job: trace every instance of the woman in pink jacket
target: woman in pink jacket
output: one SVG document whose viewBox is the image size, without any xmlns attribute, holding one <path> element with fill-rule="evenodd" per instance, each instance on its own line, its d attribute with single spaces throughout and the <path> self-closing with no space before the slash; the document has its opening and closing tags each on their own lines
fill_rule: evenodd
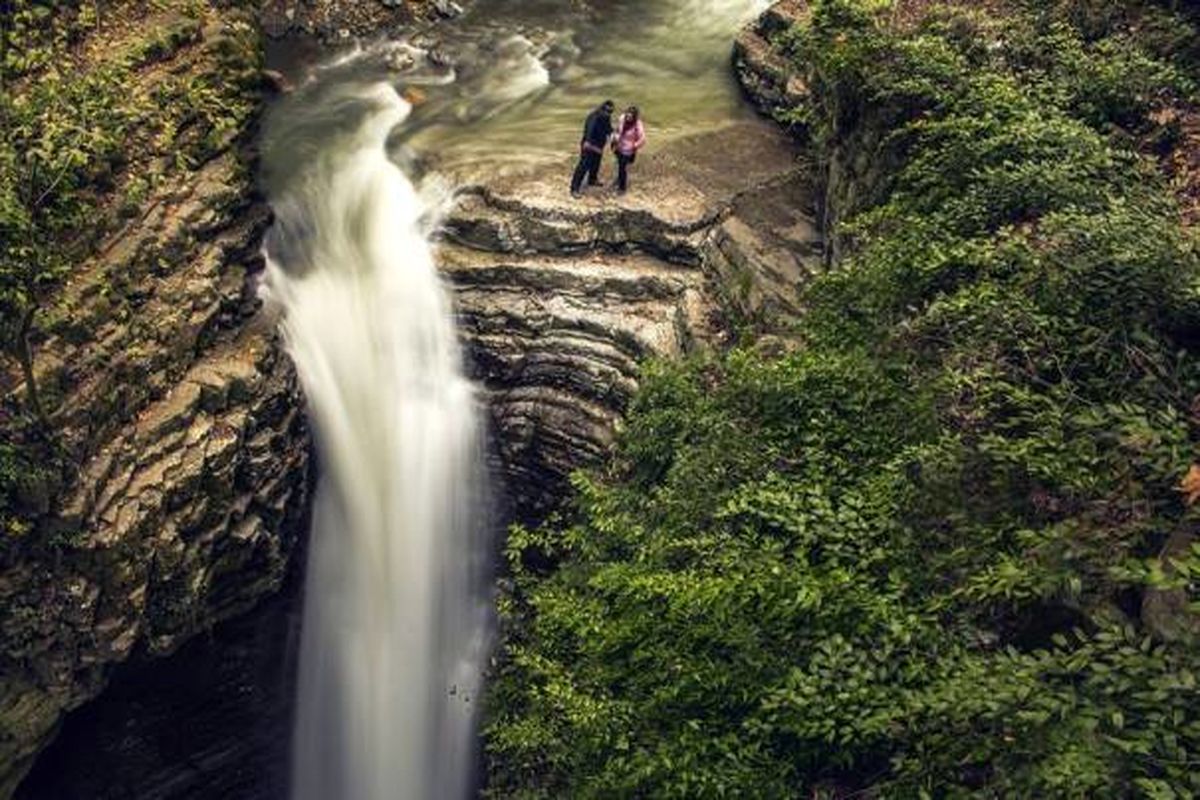
<svg viewBox="0 0 1200 800">
<path fill-rule="evenodd" d="M 646 138 L 643 124 L 640 119 L 638 107 L 630 106 L 620 117 L 613 136 L 613 149 L 616 154 L 618 163 L 618 174 L 616 183 L 619 193 L 626 192 L 628 184 L 627 168 L 629 164 L 633 163 L 640 148 L 645 144 Z"/>
</svg>

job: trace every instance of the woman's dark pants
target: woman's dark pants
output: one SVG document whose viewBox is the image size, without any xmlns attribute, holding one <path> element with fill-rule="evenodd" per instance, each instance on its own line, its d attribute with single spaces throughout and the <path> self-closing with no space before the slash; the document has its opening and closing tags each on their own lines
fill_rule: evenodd
<svg viewBox="0 0 1200 800">
<path fill-rule="evenodd" d="M 629 164 L 633 162 L 634 158 L 633 154 L 628 155 L 617 153 L 618 171 L 617 184 L 619 191 L 623 192 L 627 190 L 628 179 L 627 170 Z"/>
<path fill-rule="evenodd" d="M 590 186 L 599 183 L 598 174 L 603 153 L 587 149 L 583 149 L 571 181 L 571 193 L 578 193 L 582 185 L 586 174 Z"/>
</svg>

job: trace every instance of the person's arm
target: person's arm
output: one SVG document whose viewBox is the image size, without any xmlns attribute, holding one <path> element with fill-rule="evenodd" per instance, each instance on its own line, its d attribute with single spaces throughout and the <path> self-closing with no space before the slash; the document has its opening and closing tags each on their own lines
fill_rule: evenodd
<svg viewBox="0 0 1200 800">
<path fill-rule="evenodd" d="M 616 127 L 609 132 L 609 143 L 613 151 L 617 152 L 620 139 L 620 131 L 622 131 L 624 126 L 624 114 L 618 120 Z"/>
<path fill-rule="evenodd" d="M 594 127 L 597 122 L 597 118 L 594 113 L 590 113 L 586 118 L 581 139 L 580 147 L 582 152 L 584 150 L 591 137 Z"/>
<path fill-rule="evenodd" d="M 634 151 L 640 150 L 646 141 L 646 136 L 644 127 L 641 121 L 639 120 L 636 125 L 636 138 L 634 144 Z"/>
</svg>

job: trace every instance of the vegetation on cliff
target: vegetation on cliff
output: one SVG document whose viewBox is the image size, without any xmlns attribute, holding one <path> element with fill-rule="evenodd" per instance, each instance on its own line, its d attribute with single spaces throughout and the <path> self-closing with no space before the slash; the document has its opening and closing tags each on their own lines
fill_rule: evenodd
<svg viewBox="0 0 1200 800">
<path fill-rule="evenodd" d="M 45 318 L 59 316 L 70 326 L 69 310 L 58 316 L 55 307 L 62 284 L 103 251 L 103 238 L 160 203 L 176 177 L 190 173 L 243 132 L 258 103 L 258 39 L 247 19 L 227 10 L 219 19 L 204 0 L 105 3 L 47 0 L 0 0 L 0 219 L 0 428 L 0 550 L 29 530 L 56 487 L 71 479 L 68 464 L 76 458 L 64 451 L 53 415 L 56 397 L 45 397 L 36 345 L 47 337 Z M 137 290 L 118 281 L 110 287 L 114 316 L 136 299 Z M 195 69 L 167 69 L 163 66 L 185 48 L 194 48 Z"/>
<path fill-rule="evenodd" d="M 0 799 L 12 796 L 40 750 L 55 736 L 67 713 L 100 694 L 116 666 L 134 657 L 159 657 L 278 591 L 308 508 L 308 439 L 293 374 L 264 326 L 255 326 L 256 306 L 246 280 L 260 266 L 257 256 L 266 214 L 254 202 L 251 170 L 241 146 L 252 133 L 260 99 L 262 44 L 251 3 L 195 0 L 122 0 L 111 2 L 0 1 L 0 116 L 0 325 L 6 338 L 0 357 Z M 45 789 L 32 784 L 21 796 L 96 796 L 96 791 Z M 28 314 L 33 321 L 23 341 L 14 322 Z M 34 403 L 27 392 L 30 371 L 39 391 Z M 143 775 L 162 775 L 136 759 Z M 210 773 L 188 770 L 199 785 Z"/>
<path fill-rule="evenodd" d="M 578 477 L 576 511 L 538 530 L 515 529 L 507 547 L 512 576 L 500 604 L 506 636 L 491 692 L 486 733 L 493 797 L 1193 797 L 1200 793 L 1200 544 L 1196 538 L 1200 427 L 1200 260 L 1156 157 L 1175 148 L 1191 91 L 1191 25 L 1160 5 L 1076 0 L 971 4 L 820 0 L 804 24 L 779 39 L 807 78 L 811 100 L 793 113 L 831 167 L 869 160 L 858 208 L 840 208 L 844 259 L 808 289 L 796 352 L 768 358 L 751 346 L 683 365 L 650 365 L 614 462 L 602 473 Z"/>
</svg>

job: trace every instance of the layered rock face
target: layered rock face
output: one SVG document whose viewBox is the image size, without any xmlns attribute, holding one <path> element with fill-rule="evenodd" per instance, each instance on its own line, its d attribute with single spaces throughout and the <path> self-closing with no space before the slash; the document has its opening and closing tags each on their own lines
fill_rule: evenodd
<svg viewBox="0 0 1200 800">
<path fill-rule="evenodd" d="M 752 323 L 761 333 L 786 332 L 802 311 L 798 292 L 823 267 L 825 247 L 818 222 L 819 210 L 808 164 L 802 163 L 791 170 L 734 199 L 727 213 L 705 239 L 704 263 L 726 305 L 741 323 Z"/>
<path fill-rule="evenodd" d="M 248 174 L 231 136 L 196 169 L 173 173 L 156 186 L 137 216 L 100 243 L 94 256 L 77 268 L 44 320 L 35 360 L 54 429 L 78 469 L 28 541 L 7 552 L 0 575 L 0 797 L 9 797 L 39 749 L 52 737 L 63 714 L 99 694 L 115 666 L 135 655 L 160 656 L 278 590 L 307 513 L 309 478 L 308 435 L 295 375 L 277 343 L 273 324 L 260 314 L 252 283 L 266 211 L 252 202 Z M 213 53 L 247 46 L 245 22 L 232 27 L 214 11 L 200 19 L 195 39 L 167 66 L 176 70 L 211 68 Z"/>
<path fill-rule="evenodd" d="M 677 357 L 726 337 L 728 315 L 757 316 L 765 309 L 793 309 L 801 278 L 820 264 L 820 246 L 806 200 L 808 171 L 788 138 L 767 121 L 746 121 L 668 144 L 640 158 L 632 169 L 632 188 L 626 196 L 598 186 L 576 201 L 567 193 L 571 163 L 554 164 L 469 187 L 448 220 L 439 253 L 441 268 L 455 290 L 460 327 L 474 370 L 486 390 L 507 494 L 520 518 L 535 518 L 561 498 L 569 472 L 594 461 L 610 447 L 622 412 L 637 383 L 639 362 L 648 357 Z M 770 218 L 768 204 L 799 199 Z M 728 285 L 735 274 L 742 288 Z"/>
<path fill-rule="evenodd" d="M 148 283 L 151 303 L 163 305 L 153 324 L 137 330 L 114 324 L 96 326 L 97 338 L 65 353 L 60 380 L 75 383 L 62 411 L 92 428 L 79 476 L 51 525 L 65 542 L 59 548 L 9 565 L 0 576 L 0 604 L 6 611 L 0 626 L 0 763 L 7 769 L 3 791 L 9 792 L 33 754 L 50 737 L 61 714 L 98 694 L 110 669 L 136 651 L 166 655 L 194 634 L 247 609 L 281 585 L 291 549 L 302 532 L 307 509 L 309 454 L 302 402 L 290 363 L 280 352 L 269 324 L 249 320 L 245 300 L 246 250 L 230 244 L 258 239 L 257 227 L 234 208 L 230 216 L 179 260 L 173 281 Z M 177 223 L 152 232 L 140 227 L 133 252 L 189 226 L 184 212 Z M 131 269 L 126 261 L 106 265 L 117 270 Z"/>
<path fill-rule="evenodd" d="M 276 796 L 286 781 L 278 772 L 286 751 L 290 609 L 285 599 L 248 617 L 240 614 L 280 589 L 306 521 L 310 475 L 309 439 L 295 375 L 255 297 L 256 252 L 268 214 L 250 198 L 247 171 L 229 144 L 202 167 L 159 188 L 139 218 L 111 237 L 71 280 L 38 351 L 39 372 L 81 469 L 47 525 L 54 543 L 0 566 L 0 797 L 8 796 L 65 713 L 101 693 L 116 664 L 135 662 L 105 697 L 80 713 L 22 794 L 27 797 L 97 793 L 135 797 L 212 797 L 214 774 L 228 796 Z M 768 120 L 748 120 L 654 148 L 637 159 L 628 195 L 595 188 L 579 201 L 568 196 L 569 161 L 468 186 L 447 222 L 437 254 L 451 288 L 471 367 L 483 386 L 493 422 L 497 468 L 517 517 L 535 520 L 561 500 L 570 471 L 594 463 L 610 446 L 644 358 L 677 356 L 725 342 L 732 322 L 780 330 L 799 309 L 798 290 L 823 259 L 810 173 L 793 141 Z M 270 736 L 239 735 L 258 714 Z M 80 769 L 78 755 L 95 751 L 97 764 Z M 174 725 L 192 726 L 177 739 L 163 734 Z"/>
<path fill-rule="evenodd" d="M 791 110 L 802 104 L 809 94 L 802 75 L 775 45 L 775 41 L 809 13 L 807 0 L 781 0 L 772 5 L 757 19 L 737 36 L 734 45 L 733 62 L 735 73 L 747 96 L 759 110 L 768 115 Z"/>
</svg>

